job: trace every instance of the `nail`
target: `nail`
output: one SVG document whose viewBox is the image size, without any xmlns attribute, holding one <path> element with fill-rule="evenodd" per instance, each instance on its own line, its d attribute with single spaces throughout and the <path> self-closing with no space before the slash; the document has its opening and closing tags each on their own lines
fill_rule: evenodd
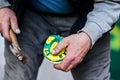
<svg viewBox="0 0 120 80">
<path fill-rule="evenodd" d="M 56 52 L 55 50 L 52 50 L 52 53 L 53 55 L 57 53 Z"/>
<path fill-rule="evenodd" d="M 16 29 L 15 32 L 15 33 L 19 34 L 20 33 L 20 29 Z"/>
</svg>

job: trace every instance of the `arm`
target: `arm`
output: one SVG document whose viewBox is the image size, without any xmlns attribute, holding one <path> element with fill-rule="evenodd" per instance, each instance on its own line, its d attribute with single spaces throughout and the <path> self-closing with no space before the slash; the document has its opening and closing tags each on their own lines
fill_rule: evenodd
<svg viewBox="0 0 120 80">
<path fill-rule="evenodd" d="M 120 15 L 120 1 L 115 3 L 116 2 L 108 1 L 96 0 L 96 3 L 95 3 L 93 11 L 90 12 L 87 17 L 87 21 L 86 24 L 82 30 L 79 31 L 83 31 L 85 32 L 90 36 L 92 43 L 93 46 L 94 44 L 96 41 L 96 40 L 100 38 L 103 34 L 112 29 L 112 25 L 119 19 Z"/>
<path fill-rule="evenodd" d="M 15 14 L 11 9 L 7 8 L 7 7 L 11 5 L 5 0 L 0 0 L 0 32 L 3 36 L 3 37 L 9 41 L 12 41 L 10 40 L 9 29 L 12 28 L 12 30 L 16 33 L 20 33 L 20 29 L 19 31 L 17 20 Z M 10 26 L 11 26 L 11 27 L 10 28 Z"/>
<path fill-rule="evenodd" d="M 96 0 L 95 4 L 94 5 L 94 9 L 90 12 L 89 13 L 87 16 L 87 21 L 85 25 L 79 34 L 74 34 L 64 38 L 55 48 L 54 47 L 53 54 L 57 55 L 55 54 L 59 53 L 62 49 L 66 49 L 67 53 L 66 57 L 65 58 L 61 63 L 54 66 L 56 68 L 60 70 L 67 71 L 71 70 L 73 68 L 80 63 L 81 63 L 88 51 L 91 47 L 91 43 L 93 46 L 97 39 L 98 39 L 105 33 L 110 30 L 111 30 L 112 27 L 111 27 L 118 19 L 120 15 L 120 4 L 115 2 L 109 1 L 105 0 L 107 1 Z"/>
</svg>

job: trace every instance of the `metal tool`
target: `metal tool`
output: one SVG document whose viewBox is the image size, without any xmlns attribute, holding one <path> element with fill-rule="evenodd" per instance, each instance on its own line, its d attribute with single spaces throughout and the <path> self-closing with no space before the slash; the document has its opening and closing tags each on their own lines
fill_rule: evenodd
<svg viewBox="0 0 120 80">
<path fill-rule="evenodd" d="M 14 55 L 16 56 L 18 60 L 22 62 L 24 64 L 28 62 L 28 60 L 26 56 L 25 57 L 24 53 L 19 46 L 16 36 L 12 29 L 9 30 L 11 41 L 12 42 L 11 45 L 9 47 L 11 51 L 13 54 Z"/>
</svg>

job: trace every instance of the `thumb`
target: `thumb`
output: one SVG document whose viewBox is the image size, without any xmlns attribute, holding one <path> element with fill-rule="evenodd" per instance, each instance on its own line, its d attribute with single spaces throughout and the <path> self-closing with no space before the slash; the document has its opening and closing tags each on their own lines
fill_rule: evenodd
<svg viewBox="0 0 120 80">
<path fill-rule="evenodd" d="M 60 41 L 52 51 L 53 56 L 54 55 L 58 55 L 57 54 L 68 46 L 68 43 L 66 39 L 64 37 L 64 39 Z"/>
<path fill-rule="evenodd" d="M 21 34 L 19 33 L 21 32 L 18 26 L 17 18 L 15 16 L 10 19 L 11 25 L 12 30 L 17 34 Z"/>
</svg>

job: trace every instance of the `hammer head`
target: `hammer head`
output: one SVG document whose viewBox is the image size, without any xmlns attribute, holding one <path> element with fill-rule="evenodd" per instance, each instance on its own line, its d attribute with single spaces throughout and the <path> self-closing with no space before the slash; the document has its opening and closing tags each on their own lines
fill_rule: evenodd
<svg viewBox="0 0 120 80">
<path fill-rule="evenodd" d="M 17 47 L 13 44 L 12 43 L 9 47 L 11 51 L 13 54 L 14 55 L 16 56 L 18 60 L 22 62 L 24 64 L 28 62 L 28 60 L 26 56 L 24 54 L 22 50 L 18 47 Z"/>
</svg>

